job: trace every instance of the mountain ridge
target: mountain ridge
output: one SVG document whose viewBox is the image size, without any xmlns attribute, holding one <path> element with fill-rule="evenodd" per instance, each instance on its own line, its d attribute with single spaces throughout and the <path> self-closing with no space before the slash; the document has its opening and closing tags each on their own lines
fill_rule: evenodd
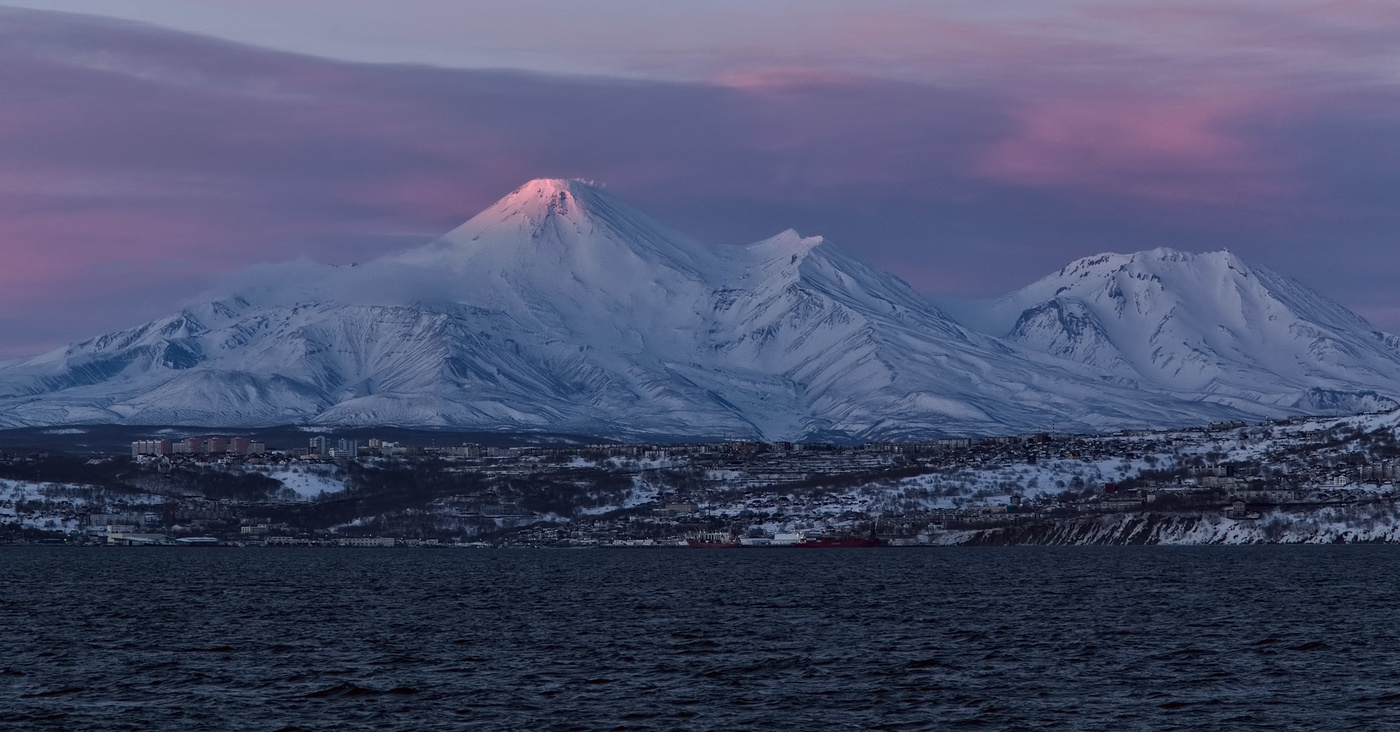
<svg viewBox="0 0 1400 732">
<path fill-rule="evenodd" d="M 1206 344 L 1220 343 L 1198 332 L 1208 310 L 1164 318 L 1157 310 L 1190 310 L 1152 285 L 1182 279 L 1174 268 L 1137 266 L 1138 255 L 1086 258 L 996 304 L 993 315 L 1016 322 L 1009 338 L 998 338 L 963 326 L 896 277 L 872 268 L 830 241 L 789 230 L 744 247 L 712 247 L 680 235 L 598 186 L 578 180 L 544 179 L 529 182 L 435 241 L 350 268 L 304 262 L 255 268 L 209 299 L 156 321 L 32 357 L 0 363 L 0 426 L 95 423 L 261 426 L 275 424 L 372 425 L 757 439 L 906 439 L 1060 429 L 1088 431 L 1284 415 L 1315 406 L 1336 409 L 1391 403 L 1397 395 L 1385 384 L 1392 367 L 1339 305 L 1240 263 L 1235 273 L 1285 290 L 1283 300 L 1258 289 L 1241 291 L 1278 312 L 1307 311 L 1294 325 L 1316 335 L 1317 353 L 1336 362 L 1307 379 L 1291 372 L 1272 391 L 1244 388 L 1237 379 L 1261 360 L 1202 361 L 1189 347 L 1171 363 L 1207 363 L 1233 379 L 1171 380 L 1121 321 L 1108 317 L 1136 300 L 1149 315 Z M 1187 262 L 1190 255 L 1157 249 L 1141 260 Z M 1353 351 L 1368 356 L 1360 366 L 1346 360 Z"/>
<path fill-rule="evenodd" d="M 1171 392 L 1201 393 L 1210 398 L 1240 398 L 1308 409 L 1308 395 L 1337 390 L 1339 384 L 1358 393 L 1391 391 L 1391 401 L 1359 399 L 1355 411 L 1390 406 L 1400 373 L 1400 353 L 1396 341 L 1344 307 L 1269 268 L 1249 264 L 1227 250 L 1196 254 L 1161 248 L 1130 254 L 1103 254 L 1076 260 L 1057 272 L 1006 296 L 992 306 L 989 322 L 1007 326 L 1006 339 Z"/>
</svg>

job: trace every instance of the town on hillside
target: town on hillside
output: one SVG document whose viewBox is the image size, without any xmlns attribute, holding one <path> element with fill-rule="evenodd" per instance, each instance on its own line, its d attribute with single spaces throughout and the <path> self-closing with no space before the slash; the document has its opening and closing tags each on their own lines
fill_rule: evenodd
<svg viewBox="0 0 1400 732">
<path fill-rule="evenodd" d="M 1234 543 L 1399 540 L 1395 485 L 1400 476 L 1399 412 L 1343 418 L 1297 418 L 1260 424 L 1228 423 L 1183 430 L 1122 432 L 1110 435 L 1037 434 L 859 445 L 741 442 L 676 444 L 428 445 L 314 435 L 303 445 L 277 445 L 237 435 L 137 440 L 123 455 L 78 455 L 57 451 L 0 452 L 0 541 L 104 546 L 435 547 L 771 547 L 845 545 L 920 546 L 976 543 Z"/>
</svg>

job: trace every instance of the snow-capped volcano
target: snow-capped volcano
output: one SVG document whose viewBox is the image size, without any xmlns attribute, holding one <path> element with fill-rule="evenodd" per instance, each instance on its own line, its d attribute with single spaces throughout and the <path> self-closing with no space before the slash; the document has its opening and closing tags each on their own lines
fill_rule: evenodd
<svg viewBox="0 0 1400 732">
<path fill-rule="evenodd" d="M 865 265 L 827 240 L 787 231 L 747 247 L 709 247 L 676 233 L 597 186 L 577 181 L 537 180 L 523 186 L 437 241 L 352 268 L 299 262 L 249 270 L 203 303 L 161 320 L 28 359 L 0 363 L 0 426 L 109 422 L 226 426 L 302 423 L 566 431 L 600 435 L 870 439 L 1183 424 L 1256 414 L 1246 393 L 1219 389 L 1226 373 L 1242 379 L 1267 356 L 1311 333 L 1317 374 L 1299 359 L 1288 376 L 1307 388 L 1333 389 L 1356 370 L 1350 353 L 1369 343 L 1358 318 L 1329 303 L 1268 331 L 1253 327 L 1314 302 L 1301 294 L 1284 302 L 1249 293 L 1202 302 L 1207 280 L 1182 279 L 1183 303 L 1149 288 L 1131 296 L 1133 274 L 1100 304 L 1093 282 L 1105 289 L 1120 276 L 1087 274 L 1097 265 L 1078 263 L 1060 275 L 1086 293 L 1078 300 L 1066 285 L 1038 283 L 1000 306 L 1017 325 L 1010 341 L 965 329 L 898 279 Z M 1187 369 L 1200 345 L 1189 346 L 1150 380 L 1139 369 L 1159 362 L 1176 339 L 1260 354 Z M 1198 333 L 1218 306 L 1243 307 L 1236 342 Z M 1141 348 L 1119 348 L 1154 308 L 1173 315 L 1156 321 L 1162 336 Z M 1388 375 L 1380 336 L 1367 352 L 1377 385 Z M 1279 414 L 1313 409 L 1270 393 L 1265 408 Z M 1121 324 L 1108 316 L 1121 300 L 1144 309 Z M 1178 286 L 1176 274 L 1158 274 L 1162 291 Z"/>
<path fill-rule="evenodd" d="M 1085 258 L 1004 298 L 993 307 L 993 318 L 1007 338 L 1019 344 L 1100 368 L 1119 377 L 1140 379 L 1145 386 L 1233 405 L 1263 415 L 1281 408 L 1306 412 L 1357 411 L 1395 406 L 1400 391 L 1400 351 L 1394 337 L 1378 331 L 1360 317 L 1297 282 L 1262 267 L 1249 265 L 1228 251 L 1193 254 L 1164 248 L 1132 254 L 1106 254 Z"/>
<path fill-rule="evenodd" d="M 646 313 L 649 317 L 628 325 L 648 324 L 650 332 L 687 325 L 694 329 L 695 306 L 706 296 L 720 266 L 718 255 L 705 246 L 682 237 L 598 187 L 577 181 L 545 179 L 528 183 L 432 244 L 394 257 L 389 261 L 450 273 L 460 286 L 451 298 L 482 307 L 535 314 L 549 327 L 561 326 L 573 332 L 616 329 L 618 312 Z"/>
</svg>

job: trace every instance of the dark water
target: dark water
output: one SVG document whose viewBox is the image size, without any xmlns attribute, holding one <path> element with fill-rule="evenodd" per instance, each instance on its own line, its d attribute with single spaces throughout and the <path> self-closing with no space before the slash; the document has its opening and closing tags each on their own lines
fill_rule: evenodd
<svg viewBox="0 0 1400 732">
<path fill-rule="evenodd" d="M 799 551 L 785 550 L 400 551 L 215 549 L 86 549 L 0 548 L 0 728 L 31 730 L 523 729 L 594 730 L 1035 729 L 1098 730 L 1295 729 L 1400 730 L 1400 639 L 1397 635 L 1400 549 L 1387 547 L 1053 548 Z"/>
</svg>

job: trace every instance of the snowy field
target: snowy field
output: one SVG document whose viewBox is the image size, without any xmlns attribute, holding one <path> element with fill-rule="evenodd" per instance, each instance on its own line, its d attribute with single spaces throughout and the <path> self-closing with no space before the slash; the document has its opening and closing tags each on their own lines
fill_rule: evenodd
<svg viewBox="0 0 1400 732">
<path fill-rule="evenodd" d="M 261 470 L 260 473 L 280 482 L 288 489 L 294 492 L 301 499 L 312 500 L 324 495 L 339 493 L 345 491 L 345 484 L 339 471 L 334 469 L 323 469 L 307 467 L 298 467 Z"/>
<path fill-rule="evenodd" d="M 79 524 L 77 514 L 87 508 L 87 497 L 94 489 L 90 486 L 71 484 L 45 483 L 0 479 L 0 523 L 17 523 L 23 527 L 53 531 L 77 531 Z"/>
</svg>

